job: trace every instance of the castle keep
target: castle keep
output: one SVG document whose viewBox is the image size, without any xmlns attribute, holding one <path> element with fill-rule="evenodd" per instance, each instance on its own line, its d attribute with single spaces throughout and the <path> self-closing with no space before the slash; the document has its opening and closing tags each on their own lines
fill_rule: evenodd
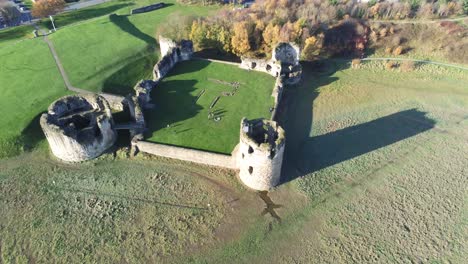
<svg viewBox="0 0 468 264">
<path fill-rule="evenodd" d="M 49 107 L 48 112 L 42 115 L 40 120 L 40 124 L 47 139 L 54 155 L 62 160 L 72 162 L 77 162 L 96 158 L 115 143 L 117 136 L 110 108 L 108 103 L 103 97 L 96 95 L 75 95 L 64 97 L 56 101 Z"/>
<path fill-rule="evenodd" d="M 124 97 L 109 94 L 91 95 L 78 95 L 63 97 L 52 104 L 47 112 L 41 118 L 41 126 L 48 141 L 53 154 L 59 159 L 70 162 L 79 162 L 95 158 L 103 153 L 115 143 L 117 136 L 117 130 L 126 129 L 130 131 L 131 150 L 132 154 L 143 152 L 155 155 L 198 163 L 238 170 L 240 180 L 247 186 L 256 190 L 268 190 L 277 185 L 280 181 L 286 138 L 285 131 L 275 122 L 277 109 L 281 101 L 284 86 L 290 84 L 297 84 L 301 80 L 302 68 L 299 62 L 299 48 L 293 44 L 287 43 L 281 43 L 275 48 L 271 59 L 267 60 L 262 59 L 242 58 L 242 63 L 238 64 L 240 68 L 265 72 L 276 78 L 275 86 L 271 95 L 275 98 L 275 105 L 272 109 L 270 119 L 241 120 L 239 143 L 231 154 L 227 155 L 149 142 L 144 140 L 145 121 L 143 109 L 151 109 L 155 106 L 151 103 L 151 92 L 178 62 L 192 59 L 193 53 L 193 45 L 191 41 L 182 41 L 178 43 L 160 36 L 161 59 L 153 68 L 153 80 L 142 80 L 134 86 L 135 94 Z M 123 124 L 115 124 L 111 112 L 111 108 L 119 110 L 125 109 L 130 115 L 130 122 Z"/>
</svg>

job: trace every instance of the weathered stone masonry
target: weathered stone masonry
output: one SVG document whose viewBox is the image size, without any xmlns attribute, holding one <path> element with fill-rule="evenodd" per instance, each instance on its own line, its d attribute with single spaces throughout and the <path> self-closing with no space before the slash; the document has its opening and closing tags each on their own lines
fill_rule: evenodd
<svg viewBox="0 0 468 264">
<path fill-rule="evenodd" d="M 237 152 L 237 165 L 240 171 L 239 176 L 243 183 L 249 187 L 256 190 L 268 190 L 278 184 L 280 180 L 285 144 L 285 132 L 276 122 L 269 120 L 250 120 L 243 119 L 241 123 L 240 140 Z"/>
<path fill-rule="evenodd" d="M 266 72 L 277 78 L 272 94 L 275 99 L 275 106 L 270 120 L 263 119 L 249 120 L 244 118 L 241 122 L 240 141 L 231 155 L 223 155 L 209 152 L 153 143 L 144 141 L 144 132 L 146 127 L 143 111 L 154 107 L 151 101 L 151 92 L 157 85 L 178 62 L 192 59 L 193 49 L 192 41 L 183 41 L 178 44 L 168 39 L 160 37 L 160 43 L 162 59 L 154 66 L 153 75 L 153 80 L 141 80 L 134 88 L 136 94 L 123 97 L 109 94 L 95 95 L 70 96 L 59 99 L 50 106 L 48 113 L 41 116 L 41 125 L 48 140 L 53 153 L 59 158 L 66 161 L 77 162 L 97 157 L 114 144 L 117 136 L 116 129 L 129 129 L 132 149 L 132 153 L 144 152 L 155 155 L 213 166 L 239 170 L 239 176 L 242 182 L 249 187 L 256 190 L 267 190 L 279 184 L 285 145 L 285 131 L 275 122 L 277 109 L 280 102 L 285 85 L 298 83 L 301 77 L 302 69 L 299 63 L 299 49 L 295 45 L 287 43 L 280 43 L 275 49 L 271 60 L 263 60 L 243 58 L 242 62 L 239 67 L 250 70 L 256 70 Z M 129 111 L 132 121 L 128 124 L 120 124 L 115 127 L 110 108 Z"/>
<path fill-rule="evenodd" d="M 56 101 L 49 107 L 48 112 L 42 115 L 40 121 L 41 126 L 48 141 L 53 154 L 60 159 L 71 162 L 77 162 L 96 158 L 115 143 L 117 136 L 114 125 L 109 104 L 103 97 L 96 95 L 75 95 L 64 97 Z"/>
</svg>

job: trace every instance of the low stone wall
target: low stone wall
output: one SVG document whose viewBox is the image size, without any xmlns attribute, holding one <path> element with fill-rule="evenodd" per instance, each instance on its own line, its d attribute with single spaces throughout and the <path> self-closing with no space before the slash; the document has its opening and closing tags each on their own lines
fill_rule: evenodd
<svg viewBox="0 0 468 264">
<path fill-rule="evenodd" d="M 219 154 L 197 150 L 154 143 L 149 142 L 145 141 L 139 141 L 135 142 L 131 142 L 137 147 L 138 151 L 158 156 L 169 158 L 182 160 L 206 165 L 227 168 L 232 169 L 236 169 L 237 167 L 234 160 L 232 156 L 228 155 Z"/>
<path fill-rule="evenodd" d="M 132 9 L 131 11 L 131 15 L 148 12 L 159 9 L 165 7 L 165 4 L 163 3 L 157 3 L 155 4 L 154 4 L 138 8 Z"/>
</svg>

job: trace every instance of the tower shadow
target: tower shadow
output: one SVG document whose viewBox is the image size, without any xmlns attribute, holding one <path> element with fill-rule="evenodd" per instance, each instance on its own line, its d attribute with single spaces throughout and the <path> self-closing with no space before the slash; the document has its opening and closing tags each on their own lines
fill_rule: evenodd
<svg viewBox="0 0 468 264">
<path fill-rule="evenodd" d="M 382 117 L 369 122 L 349 127 L 322 135 L 311 137 L 313 118 L 313 103 L 318 96 L 320 87 L 331 83 L 339 79 L 332 76 L 335 72 L 347 68 L 347 62 L 330 67 L 334 69 L 327 70 L 322 66 L 311 64 L 305 64 L 303 83 L 297 87 L 288 89 L 284 97 L 284 109 L 279 115 L 279 121 L 286 132 L 286 142 L 285 157 L 282 170 L 282 183 L 284 183 L 359 156 L 390 145 L 429 130 L 435 127 L 435 121 L 427 117 L 425 112 L 414 109 L 405 110 Z M 325 70 L 321 73 L 316 73 L 320 69 Z"/>
<path fill-rule="evenodd" d="M 123 15 L 111 14 L 109 17 L 111 22 L 115 24 L 117 26 L 122 30 L 133 36 L 142 40 L 148 44 L 150 46 L 155 46 L 156 44 L 156 40 L 152 37 L 143 32 L 139 29 L 129 20 L 127 15 Z"/>
</svg>

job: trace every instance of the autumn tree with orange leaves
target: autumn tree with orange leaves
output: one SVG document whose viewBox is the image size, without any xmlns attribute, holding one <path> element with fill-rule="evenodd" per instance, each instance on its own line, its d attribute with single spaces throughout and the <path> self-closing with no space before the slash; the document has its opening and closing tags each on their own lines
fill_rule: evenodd
<svg viewBox="0 0 468 264">
<path fill-rule="evenodd" d="M 35 17 L 39 18 L 43 17 L 47 17 L 51 15 L 54 15 L 61 11 L 65 8 L 65 1 L 63 0 L 38 0 L 33 4 L 32 11 L 32 15 Z"/>
</svg>

